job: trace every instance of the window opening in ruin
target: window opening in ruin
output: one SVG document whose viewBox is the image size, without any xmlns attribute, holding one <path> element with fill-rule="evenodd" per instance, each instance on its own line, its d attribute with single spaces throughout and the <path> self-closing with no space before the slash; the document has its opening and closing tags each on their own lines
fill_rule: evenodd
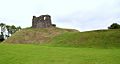
<svg viewBox="0 0 120 64">
<path fill-rule="evenodd" d="M 46 20 L 46 17 L 44 17 L 44 20 Z"/>
</svg>

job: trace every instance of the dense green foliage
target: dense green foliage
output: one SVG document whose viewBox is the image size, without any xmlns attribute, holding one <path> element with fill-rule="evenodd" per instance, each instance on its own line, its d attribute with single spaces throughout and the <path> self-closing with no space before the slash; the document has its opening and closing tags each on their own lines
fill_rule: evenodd
<svg viewBox="0 0 120 64">
<path fill-rule="evenodd" d="M 30 45 L 24 44 L 24 45 L 8 44 L 1 44 L 0 47 L 0 64 L 120 64 L 120 49 L 106 49 L 90 48 L 81 48 L 65 47 L 52 47 L 46 46 L 34 45 Z"/>
<path fill-rule="evenodd" d="M 9 26 L 11 25 L 7 25 L 4 23 L 0 23 L 1 30 L 1 34 L 5 32 L 6 28 L 9 34 L 12 34 L 21 29 L 20 25 L 19 27 L 17 27 L 13 25 Z M 9 35 L 8 34 L 8 36 L 9 36 Z"/>
<path fill-rule="evenodd" d="M 116 23 L 114 23 L 109 27 L 107 28 L 109 29 L 120 29 L 120 25 Z"/>
<path fill-rule="evenodd" d="M 13 34 L 21 29 L 20 25 L 19 27 L 17 27 L 13 25 L 12 26 L 4 24 L 5 23 L 0 23 L 0 30 L 1 28 L 0 33 L 0 40 L 1 42 L 8 38 L 9 37 Z"/>
</svg>

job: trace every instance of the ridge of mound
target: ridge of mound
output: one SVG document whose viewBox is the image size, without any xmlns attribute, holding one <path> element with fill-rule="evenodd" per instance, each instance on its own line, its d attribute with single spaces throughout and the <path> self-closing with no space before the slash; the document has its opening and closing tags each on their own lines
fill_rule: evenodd
<svg viewBox="0 0 120 64">
<path fill-rule="evenodd" d="M 23 29 L 19 31 L 14 34 L 9 38 L 2 43 L 13 43 L 24 44 L 28 44 L 35 43 L 33 44 L 46 43 L 47 42 L 52 38 L 58 35 L 68 32 L 79 32 L 79 31 L 72 29 L 68 29 L 54 28 L 26 28 L 28 29 Z"/>
<path fill-rule="evenodd" d="M 75 32 L 61 34 L 57 36 L 56 36 L 52 39 L 51 39 L 50 43 L 51 41 L 50 45 L 55 46 L 64 46 L 71 47 L 69 46 L 76 47 L 87 47 L 94 48 L 92 47 L 99 48 L 120 48 L 120 30 L 97 30 L 93 31 L 83 32 L 79 32 L 73 33 Z"/>
</svg>

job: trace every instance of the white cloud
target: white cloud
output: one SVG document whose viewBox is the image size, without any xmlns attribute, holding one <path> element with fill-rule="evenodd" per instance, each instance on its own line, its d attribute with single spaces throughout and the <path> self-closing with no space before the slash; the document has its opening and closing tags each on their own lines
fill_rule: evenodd
<svg viewBox="0 0 120 64">
<path fill-rule="evenodd" d="M 45 14 L 50 14 L 52 17 L 53 23 L 55 23 L 58 25 L 56 26 L 67 28 L 75 28 L 80 30 L 81 31 L 91 30 L 96 29 L 103 29 L 108 27 L 111 23 L 116 22 L 120 23 L 119 21 L 120 15 L 120 10 L 119 5 L 120 7 L 120 1 L 118 0 L 0 0 L 0 22 L 3 22 L 7 24 L 14 24 L 18 26 L 20 25 L 20 26 L 24 27 L 31 26 L 31 24 L 32 20 L 31 20 L 33 15 L 40 16 L 38 15 Z"/>
<path fill-rule="evenodd" d="M 91 30 L 102 29 L 107 29 L 108 26 L 114 22 L 120 23 L 118 19 L 120 16 L 120 9 L 118 5 L 119 5 L 119 1 L 114 1 L 110 0 L 112 1 L 105 1 L 107 2 L 102 1 L 100 1 L 104 3 L 101 3 L 99 2 L 100 5 L 97 6 L 93 9 L 83 10 L 85 11 L 81 10 L 77 11 L 79 12 L 72 13 L 69 15 L 67 15 L 61 18 L 62 19 L 58 19 L 58 21 L 60 20 L 60 22 L 58 22 L 58 24 L 61 28 L 62 27 L 66 26 L 67 27 L 69 26 L 71 28 L 70 26 L 74 26 L 74 28 L 76 28 L 80 30 L 81 31 Z M 60 25 L 59 24 L 62 24 L 63 22 L 64 26 Z"/>
</svg>

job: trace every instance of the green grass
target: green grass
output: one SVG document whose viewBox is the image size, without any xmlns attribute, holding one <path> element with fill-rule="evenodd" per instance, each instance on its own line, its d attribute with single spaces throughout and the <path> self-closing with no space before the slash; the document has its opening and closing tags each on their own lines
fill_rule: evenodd
<svg viewBox="0 0 120 64">
<path fill-rule="evenodd" d="M 62 29 L 56 28 L 51 28 L 47 29 L 24 29 L 16 33 L 11 37 L 0 44 L 0 64 L 120 64 L 120 30 L 101 30 L 85 32 L 80 32 L 73 30 Z"/>
<path fill-rule="evenodd" d="M 81 47 L 96 48 L 120 48 L 120 30 L 100 30 L 85 32 L 80 32 L 73 30 L 54 28 L 47 28 L 45 29 L 24 29 L 16 33 L 11 37 L 3 42 L 4 43 L 10 43 L 14 44 L 12 43 L 18 44 L 16 43 L 21 44 L 40 44 L 44 45 L 57 46 L 74 47 Z"/>
<path fill-rule="evenodd" d="M 66 46 L 64 47 L 68 46 L 67 47 L 73 46 L 71 47 L 81 47 L 96 48 L 120 48 L 120 30 L 100 30 L 98 31 L 83 32 L 68 32 L 58 35 L 54 37 L 49 41 L 50 43 L 50 45 L 55 46 Z"/>
<path fill-rule="evenodd" d="M 11 43 L 20 44 L 18 43 L 23 44 L 34 44 L 32 43 L 36 44 L 39 44 L 47 42 L 52 38 L 58 35 L 68 32 L 79 32 L 76 30 L 71 29 L 67 29 L 53 28 L 40 28 L 34 29 L 36 28 L 32 29 L 34 28 L 31 28 L 27 29 L 22 29 L 22 30 L 17 32 L 11 36 L 11 37 L 4 41 L 4 43 Z"/>
<path fill-rule="evenodd" d="M 82 48 L 66 47 L 51 47 L 47 46 L 33 45 L 24 44 L 20 45 L 16 44 L 0 44 L 0 64 L 120 64 L 120 49 L 108 49 L 92 48 Z"/>
</svg>

